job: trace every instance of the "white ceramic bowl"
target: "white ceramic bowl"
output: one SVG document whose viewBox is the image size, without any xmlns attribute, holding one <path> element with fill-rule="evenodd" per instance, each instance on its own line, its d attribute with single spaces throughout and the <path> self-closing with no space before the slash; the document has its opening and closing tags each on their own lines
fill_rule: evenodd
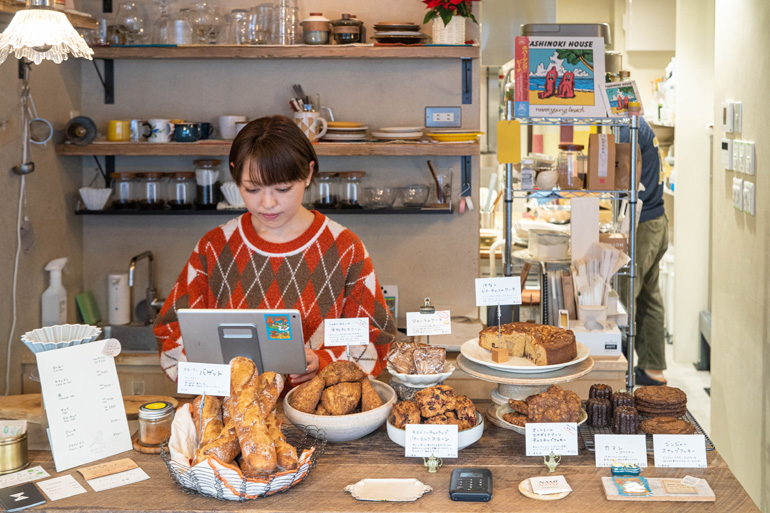
<svg viewBox="0 0 770 513">
<path fill-rule="evenodd" d="M 112 192 L 110 188 L 98 188 L 84 187 L 79 189 L 80 195 L 85 205 L 88 210 L 102 210 L 105 206 Z"/>
<path fill-rule="evenodd" d="M 455 367 L 451 364 L 445 363 L 445 372 L 438 374 L 405 374 L 397 372 L 389 361 L 387 365 L 388 372 L 400 382 L 406 385 L 424 387 L 435 385 L 449 378 L 455 370 Z"/>
<path fill-rule="evenodd" d="M 226 200 L 230 205 L 238 207 L 246 207 L 241 196 L 237 185 L 233 182 L 228 182 L 223 184 L 222 184 L 220 188 Z"/>
<path fill-rule="evenodd" d="M 322 430 L 328 442 L 335 442 L 356 440 L 374 431 L 382 425 L 386 420 L 396 399 L 396 393 L 389 385 L 372 379 L 372 383 L 384 404 L 377 408 L 364 412 L 338 416 L 330 416 L 309 414 L 294 409 L 289 402 L 296 388 L 290 391 L 284 399 L 284 412 L 286 416 L 295 426 L 313 426 Z"/>
<path fill-rule="evenodd" d="M 553 169 L 549 169 L 538 172 L 536 178 L 536 184 L 538 188 L 543 189 L 553 189 L 557 185 L 558 181 L 558 171 Z"/>
<path fill-rule="evenodd" d="M 483 434 L 484 426 L 484 420 L 482 415 L 477 410 L 477 422 L 476 426 L 466 430 L 458 432 L 458 450 L 464 449 L 479 440 Z M 406 433 L 404 429 L 400 429 L 387 422 L 387 432 L 391 440 L 402 447 L 405 446 Z"/>
<path fill-rule="evenodd" d="M 24 333 L 21 338 L 25 345 L 34 353 L 67 347 L 91 342 L 97 339 L 101 335 L 102 329 L 99 327 L 81 324 L 66 324 L 40 328 Z"/>
</svg>

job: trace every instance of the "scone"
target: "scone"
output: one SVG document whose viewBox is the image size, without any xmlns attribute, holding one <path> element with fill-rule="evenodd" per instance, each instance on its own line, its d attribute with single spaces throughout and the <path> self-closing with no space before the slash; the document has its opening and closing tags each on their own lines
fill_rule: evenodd
<svg viewBox="0 0 770 513">
<path fill-rule="evenodd" d="M 345 360 L 340 360 L 331 363 L 322 369 L 318 375 L 324 380 L 327 387 L 344 382 L 355 382 L 361 380 L 365 374 L 356 363 Z"/>
<path fill-rule="evenodd" d="M 353 412 L 356 408 L 361 398 L 361 384 L 358 382 L 349 383 L 349 381 L 325 388 L 321 396 L 321 402 L 325 408 L 332 415 L 346 415 Z"/>
<path fill-rule="evenodd" d="M 389 419 L 390 424 L 399 429 L 404 429 L 405 424 L 420 424 L 421 422 L 420 410 L 416 403 L 412 401 L 402 401 L 395 404 L 392 409 Z"/>
<path fill-rule="evenodd" d="M 319 403 L 325 384 L 324 379 L 317 375 L 311 380 L 299 385 L 293 394 L 289 402 L 292 407 L 299 411 L 306 413 L 314 413 Z"/>
<path fill-rule="evenodd" d="M 446 385 L 437 385 L 419 391 L 415 395 L 415 401 L 420 409 L 421 415 L 426 418 L 445 413 L 446 411 L 455 409 L 455 394 L 453 389 Z"/>
<path fill-rule="evenodd" d="M 475 406 L 468 396 L 460 395 L 455 397 L 455 413 L 458 420 L 459 428 L 460 431 L 471 428 L 476 425 L 477 418 Z"/>
<path fill-rule="evenodd" d="M 361 388 L 361 411 L 363 412 L 371 410 L 383 405 L 383 403 L 379 395 L 368 377 L 365 377 L 360 380 Z"/>
</svg>

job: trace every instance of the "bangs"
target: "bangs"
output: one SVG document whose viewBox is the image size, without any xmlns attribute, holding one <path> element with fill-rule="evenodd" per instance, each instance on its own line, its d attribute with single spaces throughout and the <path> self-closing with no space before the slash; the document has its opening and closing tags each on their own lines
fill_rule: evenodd
<svg viewBox="0 0 770 513">
<path fill-rule="evenodd" d="M 243 170 L 241 174 L 241 180 L 246 176 L 254 185 L 265 186 L 270 186 L 304 180 L 308 172 L 303 170 L 307 165 L 294 152 L 288 151 L 285 145 L 278 141 L 269 139 L 261 139 L 248 149 L 243 160 Z"/>
</svg>

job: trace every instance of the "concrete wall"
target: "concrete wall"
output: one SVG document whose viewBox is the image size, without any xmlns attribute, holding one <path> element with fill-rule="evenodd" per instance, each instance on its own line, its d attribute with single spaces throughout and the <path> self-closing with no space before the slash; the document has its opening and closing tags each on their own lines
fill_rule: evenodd
<svg viewBox="0 0 770 513">
<path fill-rule="evenodd" d="M 25 178 L 25 193 L 22 199 L 22 216 L 24 225 L 19 262 L 16 301 L 16 322 L 12 334 L 13 310 L 12 292 L 14 259 L 17 248 L 16 231 L 21 177 L 9 171 L 21 162 L 21 136 L 19 99 L 20 83 L 16 58 L 10 57 L 0 67 L 0 125 L 5 127 L 0 129 L 0 219 L 0 284 L 0 377 L 0 392 L 5 391 L 6 363 L 10 362 L 10 394 L 20 393 L 20 355 L 28 350 L 20 340 L 21 333 L 41 327 L 40 296 L 49 283 L 43 266 L 51 259 L 66 256 L 70 258 L 62 281 L 68 293 L 68 322 L 76 322 L 74 295 L 82 291 L 82 236 L 81 223 L 74 215 L 77 190 L 81 182 L 81 173 L 77 162 L 68 162 L 58 159 L 50 142 L 45 147 L 32 145 L 32 157 L 37 169 Z M 60 131 L 68 119 L 70 111 L 80 109 L 80 64 L 72 61 L 57 65 L 47 62 L 32 67 L 30 85 L 38 116 L 48 120 Z M 11 345 L 11 359 L 7 359 L 9 337 Z"/>
<path fill-rule="evenodd" d="M 768 275 L 770 192 L 767 175 L 770 138 L 766 122 L 770 114 L 770 107 L 761 91 L 761 84 L 770 79 L 770 61 L 767 54 L 758 50 L 767 39 L 767 28 L 770 23 L 770 4 L 763 0 L 748 0 L 741 2 L 717 0 L 715 4 L 714 118 L 721 119 L 721 101 L 733 99 L 743 101 L 743 132 L 734 138 L 752 140 L 756 143 L 757 175 L 751 179 L 756 185 L 756 217 L 733 210 L 731 196 L 732 180 L 736 173 L 721 171 L 719 149 L 715 146 L 713 153 L 713 231 L 712 242 L 713 264 L 711 274 L 713 293 L 712 304 L 712 438 L 732 470 L 762 511 L 770 511 L 770 456 L 767 418 L 770 406 L 770 350 L 768 343 L 768 316 L 770 280 Z M 714 137 L 721 137 L 721 130 L 717 129 Z"/>
</svg>

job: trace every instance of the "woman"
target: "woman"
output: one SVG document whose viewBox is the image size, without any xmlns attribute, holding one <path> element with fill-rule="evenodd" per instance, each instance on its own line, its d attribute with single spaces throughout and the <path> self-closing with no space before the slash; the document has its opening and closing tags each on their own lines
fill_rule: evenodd
<svg viewBox="0 0 770 513">
<path fill-rule="evenodd" d="M 209 232 L 200 240 L 164 304 L 153 330 L 159 341 L 161 366 L 172 381 L 176 379 L 178 361 L 186 361 L 176 311 L 180 308 L 207 308 L 298 309 L 301 315 L 306 348 L 307 374 L 289 376 L 290 384 L 295 385 L 313 378 L 321 368 L 344 355 L 345 347 L 324 347 L 324 319 L 368 317 L 370 325 L 369 345 L 350 347 L 351 358 L 370 374 L 376 377 L 384 368 L 386 355 L 395 337 L 396 330 L 378 283 L 371 260 L 361 241 L 350 231 L 318 212 L 308 210 L 301 205 L 304 192 L 318 168 L 317 156 L 309 140 L 291 119 L 282 116 L 271 116 L 252 121 L 239 132 L 232 145 L 229 158 L 231 174 L 240 191 L 248 212 Z"/>
</svg>

